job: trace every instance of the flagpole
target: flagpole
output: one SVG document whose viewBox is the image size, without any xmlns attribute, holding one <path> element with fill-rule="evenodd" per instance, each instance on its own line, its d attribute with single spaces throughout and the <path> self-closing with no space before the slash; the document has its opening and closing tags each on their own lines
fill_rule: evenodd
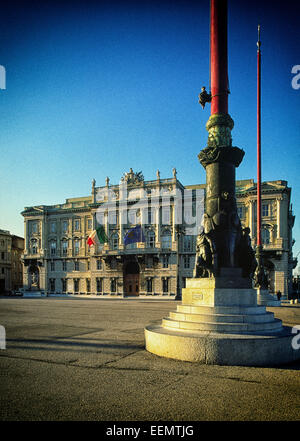
<svg viewBox="0 0 300 441">
<path fill-rule="evenodd" d="M 257 247 L 262 247 L 261 238 L 261 52 L 260 48 L 261 44 L 260 39 L 260 25 L 258 25 L 258 31 L 257 54 Z"/>
</svg>

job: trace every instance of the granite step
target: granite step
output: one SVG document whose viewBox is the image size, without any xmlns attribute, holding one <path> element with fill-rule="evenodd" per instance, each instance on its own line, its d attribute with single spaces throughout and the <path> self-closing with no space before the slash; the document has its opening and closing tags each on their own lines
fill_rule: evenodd
<svg viewBox="0 0 300 441">
<path fill-rule="evenodd" d="M 282 323 L 280 319 L 275 319 L 271 322 L 261 323 L 235 323 L 213 322 L 197 322 L 174 320 L 170 318 L 164 318 L 162 321 L 162 326 L 167 329 L 179 330 L 200 331 L 204 331 L 232 333 L 259 332 L 276 332 L 282 330 Z"/>
<path fill-rule="evenodd" d="M 182 313 L 205 314 L 232 314 L 230 315 L 239 314 L 243 314 L 242 315 L 246 314 L 248 315 L 252 314 L 256 315 L 261 314 L 266 314 L 266 306 L 243 306 L 239 305 L 233 306 L 219 306 L 185 305 L 177 305 L 177 311 Z"/>
<path fill-rule="evenodd" d="M 267 312 L 264 314 L 235 314 L 205 313 L 200 314 L 198 313 L 174 312 L 170 312 L 169 317 L 174 320 L 183 321 L 195 322 L 202 323 L 215 323 L 213 322 L 222 323 L 268 323 L 274 321 L 274 312 Z"/>
</svg>

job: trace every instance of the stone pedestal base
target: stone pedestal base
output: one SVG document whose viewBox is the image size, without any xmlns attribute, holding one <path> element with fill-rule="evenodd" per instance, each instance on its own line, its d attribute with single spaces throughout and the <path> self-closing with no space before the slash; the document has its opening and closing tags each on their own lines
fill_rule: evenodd
<svg viewBox="0 0 300 441">
<path fill-rule="evenodd" d="M 295 335 L 291 333 L 291 328 L 283 327 L 281 320 L 275 318 L 273 313 L 266 311 L 266 305 L 257 305 L 257 291 L 248 286 L 252 283 L 241 277 L 238 270 L 226 270 L 221 273 L 220 278 L 188 279 L 182 295 L 182 304 L 177 306 L 177 311 L 169 313 L 169 317 L 164 318 L 161 325 L 149 326 L 145 328 L 146 349 L 154 354 L 174 359 L 211 364 L 259 366 L 272 365 L 287 363 L 300 358 L 300 351 L 293 349 L 291 341 Z"/>
</svg>

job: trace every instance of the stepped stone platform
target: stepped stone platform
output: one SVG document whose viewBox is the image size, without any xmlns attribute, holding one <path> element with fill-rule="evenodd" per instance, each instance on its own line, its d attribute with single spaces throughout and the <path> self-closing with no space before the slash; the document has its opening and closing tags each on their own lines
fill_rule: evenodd
<svg viewBox="0 0 300 441">
<path fill-rule="evenodd" d="M 240 270 L 223 268 L 219 278 L 188 279 L 182 295 L 182 304 L 177 306 L 177 311 L 169 313 L 168 317 L 164 318 L 161 325 L 147 326 L 145 330 L 146 350 L 157 355 L 180 360 L 210 364 L 255 366 L 274 365 L 291 362 L 300 358 L 300 351 L 293 349 L 292 340 L 295 335 L 291 332 L 292 328 L 283 326 L 281 320 L 275 318 L 273 313 L 266 311 L 266 305 L 257 305 L 257 291 L 251 287 L 251 280 L 242 278 Z"/>
</svg>

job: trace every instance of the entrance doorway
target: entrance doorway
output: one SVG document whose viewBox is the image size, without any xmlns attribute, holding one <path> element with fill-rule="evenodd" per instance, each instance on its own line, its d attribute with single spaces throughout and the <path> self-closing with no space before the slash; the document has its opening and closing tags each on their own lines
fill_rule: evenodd
<svg viewBox="0 0 300 441">
<path fill-rule="evenodd" d="M 124 277 L 124 293 L 129 296 L 138 296 L 139 294 L 139 265 L 135 262 L 130 262 L 125 266 Z"/>
</svg>

